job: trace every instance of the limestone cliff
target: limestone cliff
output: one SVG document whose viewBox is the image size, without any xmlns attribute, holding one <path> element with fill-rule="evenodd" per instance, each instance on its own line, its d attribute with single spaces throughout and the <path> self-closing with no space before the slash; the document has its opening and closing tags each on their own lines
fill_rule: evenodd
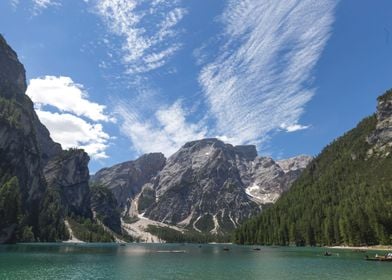
<svg viewBox="0 0 392 280">
<path fill-rule="evenodd" d="M 57 156 L 50 160 L 44 168 L 44 174 L 48 186 L 54 188 L 59 191 L 64 212 L 67 215 L 75 215 L 85 217 L 91 217 L 90 202 L 89 173 L 88 167 L 89 157 L 83 150 L 72 149 L 68 151 L 63 151 Z"/>
<path fill-rule="evenodd" d="M 163 154 L 159 153 L 152 153 L 150 154 L 146 154 L 134 161 L 130 161 L 118 164 L 111 167 L 102 169 L 92 176 L 91 181 L 93 183 L 98 183 L 110 189 L 118 202 L 120 207 L 123 208 L 127 207 L 129 199 L 133 199 L 135 195 L 139 193 L 143 185 L 149 182 L 152 178 L 156 176 L 160 170 L 164 167 L 166 160 Z"/>
<path fill-rule="evenodd" d="M 48 130 L 43 126 L 34 110 L 32 101 L 25 95 L 26 87 L 25 71 L 16 54 L 0 34 L 0 203 L 3 208 L 12 206 L 6 203 L 11 196 L 15 201 L 15 219 L 9 219 L 9 209 L 4 209 L 0 209 L 0 220 L 0 243 L 22 240 L 31 241 L 35 240 L 48 241 L 54 241 L 67 238 L 63 218 L 68 213 L 65 209 L 86 216 L 91 216 L 89 211 L 88 158 L 83 152 L 73 153 L 63 152 L 60 145 L 52 140 Z"/>
</svg>

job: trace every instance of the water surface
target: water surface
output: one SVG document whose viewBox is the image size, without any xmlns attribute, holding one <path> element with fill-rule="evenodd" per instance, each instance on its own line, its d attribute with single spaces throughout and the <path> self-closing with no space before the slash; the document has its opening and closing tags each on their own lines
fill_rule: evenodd
<svg viewBox="0 0 392 280">
<path fill-rule="evenodd" d="M 253 246 L 221 245 L 197 245 L 175 244 L 130 244 L 126 246 L 94 244 L 76 245 L 50 244 L 25 244 L 19 245 L 0 246 L 0 279 L 129 279 L 147 280 L 176 279 L 211 279 L 215 280 L 232 279 L 248 280 L 249 279 L 353 279 L 358 280 L 367 279 L 392 280 L 392 263 L 364 262 L 365 254 L 352 252 L 351 250 L 329 250 L 334 254 L 329 257 L 323 256 L 325 249 L 317 248 L 260 247 L 261 251 L 255 251 Z M 375 255 L 376 251 L 367 251 L 368 256 Z M 226 246 L 230 251 L 223 250 Z"/>
</svg>

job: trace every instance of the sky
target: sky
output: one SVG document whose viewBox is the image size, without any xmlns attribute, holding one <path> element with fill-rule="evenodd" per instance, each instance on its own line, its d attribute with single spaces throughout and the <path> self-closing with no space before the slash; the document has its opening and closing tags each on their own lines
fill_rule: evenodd
<svg viewBox="0 0 392 280">
<path fill-rule="evenodd" d="M 26 69 L 28 88 L 26 93 L 33 101 L 39 118 L 48 128 L 53 139 L 62 144 L 63 148 L 81 147 L 90 155 L 90 172 L 152 152 L 162 152 L 168 157 L 189 141 L 210 137 L 216 137 L 232 145 L 247 144 L 257 145 L 259 155 L 282 159 L 302 154 L 317 155 L 323 147 L 353 127 L 363 118 L 374 113 L 376 106 L 376 98 L 392 86 L 392 0 L 241 0 L 0 0 L 0 32 L 17 52 Z"/>
</svg>

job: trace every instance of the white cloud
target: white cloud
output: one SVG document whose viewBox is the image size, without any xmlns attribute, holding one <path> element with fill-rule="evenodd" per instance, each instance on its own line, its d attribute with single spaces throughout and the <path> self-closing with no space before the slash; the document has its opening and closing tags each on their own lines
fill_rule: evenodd
<svg viewBox="0 0 392 280">
<path fill-rule="evenodd" d="M 118 0 L 95 0 L 96 13 L 100 16 L 110 32 L 118 36 L 123 40 L 120 52 L 123 64 L 126 66 L 126 72 L 134 74 L 145 73 L 163 66 L 179 49 L 181 45 L 173 40 L 177 35 L 176 25 L 181 21 L 187 11 L 178 6 L 179 1 L 170 1 L 164 0 L 160 1 Z"/>
<path fill-rule="evenodd" d="M 205 138 L 206 134 L 206 130 L 200 125 L 191 123 L 187 121 L 187 113 L 183 108 L 180 102 L 176 102 L 171 106 L 157 110 L 153 118 L 141 121 L 139 118 L 139 113 L 134 111 L 133 106 L 130 106 L 123 103 L 119 103 L 116 108 L 116 112 L 121 116 L 124 122 L 121 127 L 122 131 L 132 142 L 133 146 L 138 153 L 162 152 L 167 156 L 169 156 L 175 152 L 184 144 L 189 141 Z"/>
<path fill-rule="evenodd" d="M 60 0 L 32 0 L 33 4 L 34 15 L 35 14 L 37 14 L 43 10 L 53 6 L 61 6 Z"/>
<path fill-rule="evenodd" d="M 69 148 L 76 147 L 84 149 L 93 159 L 102 159 L 108 157 L 105 151 L 109 145 L 110 136 L 104 132 L 101 122 L 107 122 L 115 120 L 104 112 L 106 107 L 88 100 L 88 95 L 82 85 L 74 83 L 71 78 L 62 76 L 58 77 L 50 76 L 46 76 L 42 78 L 31 79 L 28 87 L 26 93 L 32 100 L 35 105 L 37 113 L 41 121 L 49 130 L 53 140 L 61 144 L 63 148 Z"/>
<path fill-rule="evenodd" d="M 88 95 L 82 85 L 73 82 L 72 78 L 61 76 L 57 77 L 53 76 L 44 76 L 46 77 L 31 79 L 26 93 L 36 105 L 50 105 L 55 107 L 62 112 L 69 112 L 79 116 L 83 116 L 95 121 L 113 121 L 115 120 L 104 112 L 106 108 L 105 106 L 92 102 L 88 100 Z"/>
<path fill-rule="evenodd" d="M 10 0 L 11 5 L 13 8 L 17 8 L 20 3 L 20 0 Z"/>
<path fill-rule="evenodd" d="M 313 88 L 309 85 L 312 78 L 314 68 L 328 40 L 334 18 L 334 9 L 339 1 L 327 0 L 321 0 L 316 2 L 312 0 L 284 0 L 268 1 L 250 0 L 242 1 L 230 0 L 221 19 L 225 28 L 224 35 L 225 40 L 218 56 L 214 61 L 204 66 L 200 74 L 199 79 L 210 109 L 210 114 L 216 121 L 216 133 L 224 135 L 238 143 L 259 143 L 268 138 L 268 134 L 272 131 L 282 129 L 291 132 L 308 128 L 298 123 L 306 104 L 314 94 Z"/>
<path fill-rule="evenodd" d="M 279 127 L 282 129 L 286 131 L 287 132 L 294 132 L 307 129 L 311 126 L 302 125 L 298 124 L 286 125 L 288 124 L 283 124 Z"/>
<path fill-rule="evenodd" d="M 101 124 L 96 124 L 90 123 L 84 120 L 83 119 L 67 113 L 54 113 L 40 110 L 36 110 L 38 116 L 42 123 L 47 127 L 50 132 L 52 139 L 57 142 L 61 143 L 62 147 L 66 149 L 76 147 L 84 149 L 93 159 L 100 159 L 107 158 L 105 151 L 108 146 L 108 142 L 110 138 L 108 134 L 104 132 Z"/>
</svg>

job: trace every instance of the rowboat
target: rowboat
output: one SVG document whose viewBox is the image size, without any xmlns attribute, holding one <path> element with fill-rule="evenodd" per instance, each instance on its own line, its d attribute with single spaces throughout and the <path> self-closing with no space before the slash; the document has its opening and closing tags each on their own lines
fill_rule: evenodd
<svg viewBox="0 0 392 280">
<path fill-rule="evenodd" d="M 376 255 L 374 258 L 370 258 L 367 256 L 366 256 L 365 260 L 370 261 L 377 261 L 388 262 L 392 262 L 392 254 L 390 253 L 384 256 L 380 256 Z"/>
</svg>

